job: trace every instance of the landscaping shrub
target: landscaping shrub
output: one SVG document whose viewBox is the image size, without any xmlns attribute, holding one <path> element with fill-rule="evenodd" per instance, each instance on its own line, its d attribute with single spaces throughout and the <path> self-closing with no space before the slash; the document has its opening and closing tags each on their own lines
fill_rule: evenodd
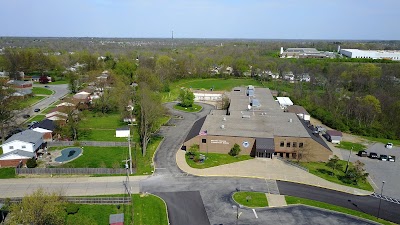
<svg viewBox="0 0 400 225">
<path fill-rule="evenodd" d="M 68 203 L 66 206 L 65 211 L 66 211 L 68 215 L 75 214 L 79 211 L 79 207 L 81 207 L 77 204 L 71 203 Z"/>
<path fill-rule="evenodd" d="M 234 146 L 233 146 L 228 154 L 232 156 L 237 156 L 240 152 L 240 147 L 239 145 L 235 143 Z"/>
<path fill-rule="evenodd" d="M 29 159 L 28 158 L 26 165 L 28 168 L 35 168 L 37 165 L 37 163 L 35 159 L 33 158 Z"/>
</svg>

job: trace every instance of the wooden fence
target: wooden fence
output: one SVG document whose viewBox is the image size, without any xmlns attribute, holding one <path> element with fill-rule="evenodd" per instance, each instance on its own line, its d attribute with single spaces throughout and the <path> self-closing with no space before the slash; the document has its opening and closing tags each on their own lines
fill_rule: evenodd
<svg viewBox="0 0 400 225">
<path fill-rule="evenodd" d="M 108 168 L 15 168 L 15 172 L 17 175 L 22 174 L 50 174 L 54 175 L 63 174 L 126 174 L 126 169 L 120 168 L 116 169 Z"/>
<path fill-rule="evenodd" d="M 79 204 L 128 204 L 131 202 L 131 198 L 127 196 L 128 197 L 62 197 L 62 199 L 68 202 Z M 0 199 L 0 203 L 18 203 L 22 201 L 22 197 L 16 197 L 14 198 L 2 198 Z"/>
<path fill-rule="evenodd" d="M 54 141 L 52 142 L 47 142 L 47 147 L 51 147 L 68 146 L 89 146 L 108 147 L 126 147 L 128 146 L 128 142 L 116 142 L 96 141 L 76 141 L 78 142 L 70 141 Z M 135 143 L 131 143 L 132 146 Z"/>
</svg>

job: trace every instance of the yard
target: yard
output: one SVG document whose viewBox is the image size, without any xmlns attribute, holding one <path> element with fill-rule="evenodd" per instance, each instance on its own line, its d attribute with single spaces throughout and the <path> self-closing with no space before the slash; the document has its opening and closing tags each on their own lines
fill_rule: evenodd
<svg viewBox="0 0 400 225">
<path fill-rule="evenodd" d="M 49 89 L 41 87 L 33 87 L 32 90 L 33 94 L 36 95 L 52 95 L 53 93 L 53 91 Z"/>
<path fill-rule="evenodd" d="M 127 142 L 127 138 L 115 137 L 115 129 L 83 129 L 78 137 L 79 142 L 80 141 L 104 141 L 123 142 Z"/>
<path fill-rule="evenodd" d="M 374 216 L 354 210 L 330 204 L 312 200 L 297 197 L 289 196 L 285 196 L 286 201 L 288 205 L 295 204 L 300 204 L 312 206 L 319 208 L 327 209 L 329 210 L 347 214 L 366 219 L 380 223 L 389 225 L 394 223 L 380 219 L 378 219 Z"/>
<path fill-rule="evenodd" d="M 198 162 L 194 162 L 194 160 L 190 159 L 190 155 L 186 155 L 186 161 L 189 166 L 193 168 L 201 169 L 218 166 L 221 165 L 232 163 L 246 160 L 253 159 L 254 158 L 248 155 L 240 155 L 235 157 L 227 154 L 209 153 L 203 153 L 206 157 L 206 158 L 203 163 Z"/>
<path fill-rule="evenodd" d="M 31 97 L 27 97 L 23 99 L 20 101 L 19 101 L 21 109 L 22 108 L 26 108 L 31 106 L 35 104 L 45 98 L 47 97 L 45 96 L 33 96 Z"/>
<path fill-rule="evenodd" d="M 15 172 L 15 168 L 13 167 L 9 168 L 0 168 L 0 179 L 2 179 L 15 178 L 16 176 Z"/>
<path fill-rule="evenodd" d="M 133 197 L 134 213 L 135 211 L 134 218 L 134 225 L 168 225 L 167 214 L 166 207 L 164 201 L 158 197 L 153 195 L 148 195 L 142 196 L 136 193 Z"/>
<path fill-rule="evenodd" d="M 84 128 L 99 129 L 111 129 L 115 131 L 116 128 L 126 125 L 127 124 L 122 121 L 120 114 L 117 113 L 113 114 L 104 114 L 104 115 L 100 113 L 88 112 L 84 117 L 81 122 L 81 126 Z"/>
<path fill-rule="evenodd" d="M 40 115 L 37 115 L 33 117 L 30 118 L 27 122 L 37 121 L 38 122 L 43 121 L 41 120 L 45 119 L 45 115 L 44 115 L 38 114 Z"/>
<path fill-rule="evenodd" d="M 265 193 L 257 192 L 237 192 L 233 194 L 233 198 L 238 204 L 249 207 L 266 207 L 268 206 L 268 202 Z"/>
<path fill-rule="evenodd" d="M 329 167 L 323 162 L 300 162 L 301 166 L 303 166 L 309 169 L 309 172 L 317 176 L 329 181 L 343 185 L 361 189 L 365 190 L 372 191 L 374 190 L 368 181 L 362 182 L 361 181 L 357 183 L 357 185 L 347 183 L 343 182 L 340 178 L 345 175 L 344 171 L 346 167 L 346 161 L 340 159 L 339 163 L 342 167 L 342 169 L 336 169 L 334 173 L 334 175 L 332 175 L 332 169 Z M 352 166 L 351 162 L 350 164 L 349 163 L 350 167 Z"/>
<path fill-rule="evenodd" d="M 343 141 L 341 141 L 340 144 L 336 145 L 335 147 L 347 150 L 351 150 L 355 152 L 361 151 L 366 149 L 366 146 L 362 144 L 358 143 L 349 142 Z"/>
</svg>

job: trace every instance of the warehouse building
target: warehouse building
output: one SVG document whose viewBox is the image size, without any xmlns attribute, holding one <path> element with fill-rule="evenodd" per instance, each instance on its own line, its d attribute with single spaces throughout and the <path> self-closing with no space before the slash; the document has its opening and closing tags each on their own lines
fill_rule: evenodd
<svg viewBox="0 0 400 225">
<path fill-rule="evenodd" d="M 314 161 L 327 161 L 332 153 L 329 148 L 319 135 L 315 135 L 312 130 L 308 128 L 306 122 L 299 119 L 295 113 L 284 112 L 279 103 L 275 101 L 269 89 L 265 88 L 243 87 L 238 87 L 233 89 L 230 95 L 230 107 L 226 110 L 212 110 L 209 115 L 195 122 L 186 138 L 182 148 L 185 150 L 194 144 L 199 144 L 201 152 L 224 153 L 228 153 L 235 144 L 239 144 L 241 149 L 240 155 L 246 154 L 255 157 L 272 158 L 274 155 L 286 158 L 307 160 Z M 252 97 L 247 94 L 252 91 Z"/>
<path fill-rule="evenodd" d="M 369 50 L 349 49 L 340 49 L 340 54 L 350 58 L 357 58 L 376 59 L 382 59 L 399 61 L 400 59 L 400 51 L 390 50 Z"/>
<path fill-rule="evenodd" d="M 317 49 L 313 48 L 287 48 L 285 51 L 282 46 L 280 52 L 280 58 L 335 58 L 336 56 L 333 52 L 329 52 L 319 51 Z"/>
</svg>

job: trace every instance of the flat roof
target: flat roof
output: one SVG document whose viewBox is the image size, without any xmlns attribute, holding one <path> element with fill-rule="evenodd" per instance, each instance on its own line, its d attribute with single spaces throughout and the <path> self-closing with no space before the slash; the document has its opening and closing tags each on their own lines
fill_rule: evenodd
<svg viewBox="0 0 400 225">
<path fill-rule="evenodd" d="M 246 95 L 246 90 L 245 86 L 240 88 L 236 88 L 231 93 L 231 104 L 229 109 L 230 115 L 226 115 L 225 110 L 213 110 L 206 118 L 201 129 L 202 130 L 207 130 L 207 135 L 219 135 L 230 136 L 264 138 L 272 138 L 275 136 L 306 137 L 310 137 L 309 133 L 307 132 L 295 113 L 284 113 L 277 102 L 273 98 L 269 88 L 255 88 L 255 98 L 257 98 L 261 106 L 257 107 L 248 108 L 252 98 Z"/>
</svg>

